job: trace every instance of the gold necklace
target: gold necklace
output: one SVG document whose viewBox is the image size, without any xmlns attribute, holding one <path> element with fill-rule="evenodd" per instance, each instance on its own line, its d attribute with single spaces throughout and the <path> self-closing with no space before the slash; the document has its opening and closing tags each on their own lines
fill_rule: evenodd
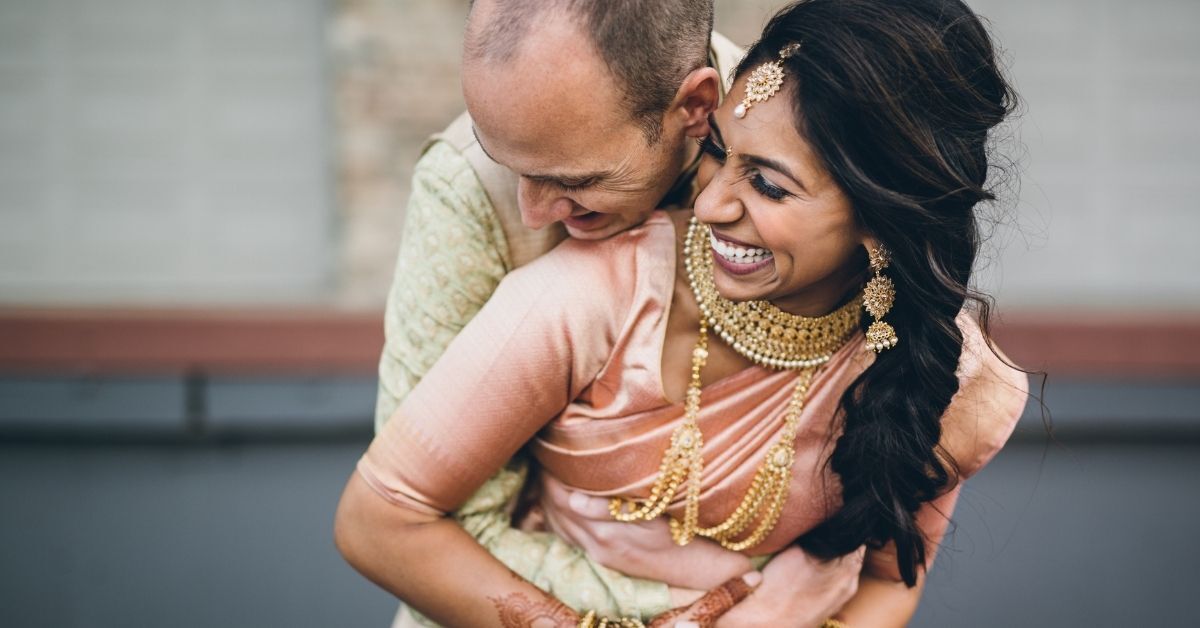
<svg viewBox="0 0 1200 628">
<path fill-rule="evenodd" d="M 775 526 L 786 502 L 795 454 L 794 443 L 808 388 L 817 370 L 858 330 L 861 313 L 861 295 L 824 317 L 811 318 L 789 314 L 764 301 L 733 303 L 720 296 L 713 282 L 708 228 L 692 217 L 684 247 L 687 275 L 702 314 L 691 362 L 691 377 L 685 399 L 684 422 L 673 433 L 648 499 L 640 504 L 617 496 L 610 501 L 610 514 L 619 521 L 651 520 L 661 515 L 686 481 L 684 520 L 670 519 L 671 535 L 676 544 L 685 545 L 696 536 L 707 537 L 734 551 L 741 551 L 760 544 Z M 699 526 L 699 495 L 703 464 L 702 454 L 703 438 L 698 425 L 701 389 L 700 373 L 706 362 L 709 324 L 740 354 L 766 367 L 799 370 L 779 441 L 770 447 L 740 504 L 726 520 L 713 527 Z M 756 520 L 758 524 L 749 534 L 738 540 Z"/>
</svg>

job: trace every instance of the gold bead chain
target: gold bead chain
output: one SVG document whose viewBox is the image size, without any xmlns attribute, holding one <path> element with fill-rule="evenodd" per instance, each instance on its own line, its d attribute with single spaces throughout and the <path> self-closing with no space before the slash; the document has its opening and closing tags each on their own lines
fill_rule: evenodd
<svg viewBox="0 0 1200 628">
<path fill-rule="evenodd" d="M 719 296 L 712 281 L 712 259 L 707 246 L 708 230 L 693 217 L 685 246 L 687 273 L 702 313 L 697 341 L 692 353 L 690 382 L 685 398 L 684 421 L 673 433 L 648 498 L 640 503 L 617 496 L 610 501 L 610 514 L 617 520 L 627 522 L 653 519 L 663 514 L 682 485 L 685 491 L 684 520 L 670 519 L 671 536 L 678 545 L 685 545 L 698 536 L 709 538 L 736 552 L 756 546 L 766 538 L 779 520 L 790 489 L 791 469 L 795 456 L 794 443 L 807 392 L 815 373 L 859 327 L 861 296 L 825 317 L 811 318 L 787 314 L 765 301 L 732 303 Z M 770 447 L 740 504 L 729 517 L 714 527 L 699 526 L 699 497 L 703 467 L 703 437 L 698 425 L 701 390 L 701 373 L 708 356 L 708 328 L 710 324 L 722 334 L 722 338 L 741 354 L 764 366 L 799 370 L 779 441 Z M 757 520 L 758 524 L 745 537 L 738 540 Z M 737 333 L 745 327 L 751 330 L 750 334 Z"/>
</svg>

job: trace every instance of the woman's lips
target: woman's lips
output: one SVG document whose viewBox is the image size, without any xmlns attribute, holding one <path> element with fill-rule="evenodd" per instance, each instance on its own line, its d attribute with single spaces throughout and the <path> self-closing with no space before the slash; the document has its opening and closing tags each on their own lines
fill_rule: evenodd
<svg viewBox="0 0 1200 628">
<path fill-rule="evenodd" d="M 750 246 L 743 243 L 717 236 L 714 232 L 710 232 L 710 244 L 715 262 L 732 275 L 746 275 L 767 267 L 773 264 L 773 254 L 767 249 Z"/>
<path fill-rule="evenodd" d="M 768 267 L 774 264 L 773 256 L 767 257 L 765 260 L 754 263 L 743 264 L 730 261 L 718 252 L 713 249 L 712 253 L 715 263 L 727 272 L 733 275 L 747 275 Z"/>
</svg>

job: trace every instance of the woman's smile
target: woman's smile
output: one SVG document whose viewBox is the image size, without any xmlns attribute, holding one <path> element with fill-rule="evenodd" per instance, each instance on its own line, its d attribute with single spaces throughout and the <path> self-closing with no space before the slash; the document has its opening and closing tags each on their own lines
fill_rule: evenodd
<svg viewBox="0 0 1200 628">
<path fill-rule="evenodd" d="M 715 262 L 730 274 L 737 275 L 746 275 L 766 268 L 774 264 L 774 256 L 768 249 L 749 246 L 742 243 L 721 238 L 710 230 L 710 241 Z"/>
</svg>

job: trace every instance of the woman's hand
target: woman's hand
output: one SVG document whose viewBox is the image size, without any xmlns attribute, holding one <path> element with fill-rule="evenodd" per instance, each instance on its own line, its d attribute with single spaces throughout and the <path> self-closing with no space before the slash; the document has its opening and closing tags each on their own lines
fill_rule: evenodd
<svg viewBox="0 0 1200 628">
<path fill-rule="evenodd" d="M 722 616 L 747 598 L 763 580 L 763 575 L 756 571 L 752 571 L 744 575 L 731 579 L 716 588 L 702 595 L 698 600 L 687 606 L 682 606 L 668 611 L 656 617 L 648 624 L 647 628 L 713 628 Z"/>
<path fill-rule="evenodd" d="M 798 628 L 813 628 L 821 625 L 823 621 L 838 612 L 856 593 L 866 548 L 861 547 L 854 553 L 826 562 L 815 559 L 797 546 L 792 546 L 777 554 L 763 569 L 763 582 L 745 600 L 732 608 L 715 623 L 716 628 L 736 628 L 764 626 Z"/>
<path fill-rule="evenodd" d="M 631 523 L 615 521 L 609 511 L 609 500 L 571 490 L 547 474 L 542 476 L 545 495 L 551 506 L 545 513 L 549 528 L 564 539 L 580 547 L 594 560 L 605 566 L 629 576 L 663 582 L 673 587 L 706 591 L 718 589 L 730 580 L 754 570 L 752 564 L 743 554 L 726 549 L 711 541 L 699 538 L 684 546 L 676 545 L 672 540 L 667 519 L 663 517 L 650 521 Z"/>
</svg>

